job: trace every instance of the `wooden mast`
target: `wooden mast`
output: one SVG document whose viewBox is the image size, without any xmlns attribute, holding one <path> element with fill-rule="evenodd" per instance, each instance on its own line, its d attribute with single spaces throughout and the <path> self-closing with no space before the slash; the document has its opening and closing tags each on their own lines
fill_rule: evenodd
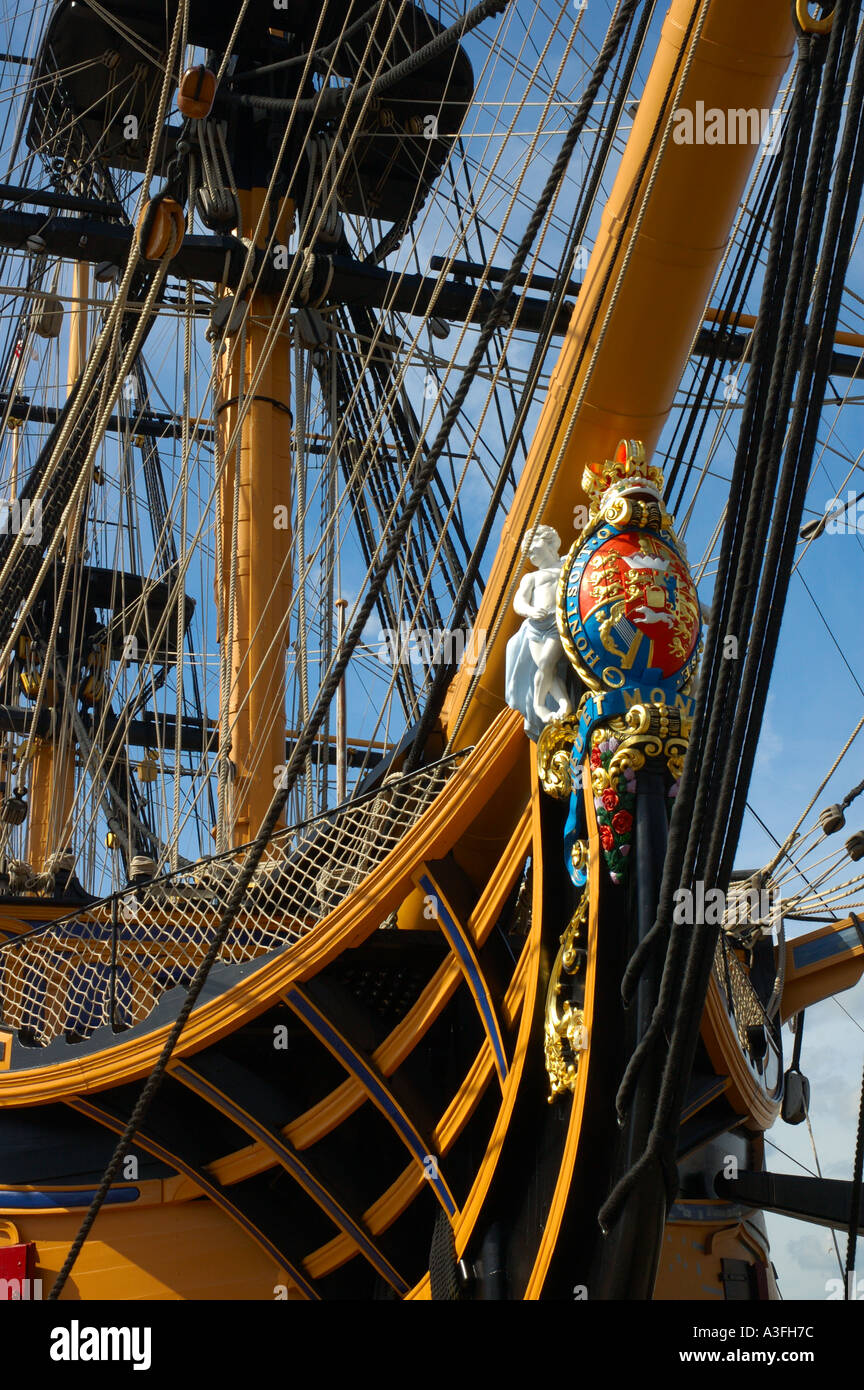
<svg viewBox="0 0 864 1390">
<path fill-rule="evenodd" d="M 287 323 L 271 345 L 267 343 L 275 308 L 272 298 L 258 293 L 251 298 L 245 320 L 245 352 L 241 357 L 240 335 L 229 338 L 220 362 L 217 410 L 221 458 L 225 458 L 221 486 L 221 537 L 223 583 L 220 598 L 220 640 L 229 642 L 231 653 L 228 702 L 231 771 L 228 784 L 225 844 L 241 845 L 253 839 L 269 806 L 286 752 L 285 655 L 289 635 L 285 619 L 291 596 L 290 547 L 292 418 L 290 411 L 290 344 Z M 266 194 L 262 188 L 239 192 L 242 215 L 241 236 L 254 236 Z M 239 446 L 226 447 L 238 421 L 238 409 L 243 412 Z M 290 225 L 294 205 L 285 198 L 279 220 Z M 257 244 L 264 245 L 268 228 L 265 216 Z M 235 569 L 233 604 L 231 593 L 232 565 Z"/>
<path fill-rule="evenodd" d="M 74 801 L 76 748 L 73 740 L 64 741 L 57 737 L 64 701 L 61 686 L 49 680 L 46 684 L 46 705 L 54 705 L 55 728 L 49 736 L 35 740 L 31 774 L 27 858 L 36 872 L 43 872 L 52 854 L 68 847 L 57 840 L 71 813 Z M 76 260 L 73 264 L 73 284 L 69 315 L 69 341 L 67 394 L 71 393 L 86 364 L 88 352 L 88 302 L 90 290 L 90 264 Z M 67 556 L 71 556 L 77 541 L 75 520 L 70 520 L 67 535 Z M 50 690 L 55 690 L 54 700 L 50 696 Z M 70 679 L 75 673 L 70 669 Z"/>
</svg>

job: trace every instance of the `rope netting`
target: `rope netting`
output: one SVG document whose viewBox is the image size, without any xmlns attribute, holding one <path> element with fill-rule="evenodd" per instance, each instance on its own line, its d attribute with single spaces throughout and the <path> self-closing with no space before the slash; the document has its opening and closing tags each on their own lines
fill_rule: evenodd
<svg viewBox="0 0 864 1390">
<path fill-rule="evenodd" d="M 145 1020 L 168 989 L 188 983 L 212 941 L 234 879 L 239 873 L 244 852 L 240 849 L 129 888 L 0 944 L 0 1020 L 29 1043 L 44 1046 L 63 1033 L 73 1042 L 110 1023 L 118 1032 Z M 408 775 L 393 774 L 378 790 L 298 825 L 275 833 L 218 955 L 221 962 L 240 963 L 295 945 L 353 893 L 421 819 L 470 749 Z"/>
</svg>

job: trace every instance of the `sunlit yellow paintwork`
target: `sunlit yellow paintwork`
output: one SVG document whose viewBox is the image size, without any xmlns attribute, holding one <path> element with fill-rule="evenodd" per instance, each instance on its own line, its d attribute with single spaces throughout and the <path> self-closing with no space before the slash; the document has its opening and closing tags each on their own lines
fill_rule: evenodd
<svg viewBox="0 0 864 1390">
<path fill-rule="evenodd" d="M 687 1219 L 688 1203 L 681 1202 L 682 1218 L 666 1225 L 653 1298 L 657 1301 L 725 1301 L 722 1278 L 722 1260 L 736 1260 L 764 1266 L 769 1297 L 776 1300 L 779 1294 L 771 1265 L 767 1243 L 750 1222 L 729 1218 L 729 1209 L 726 1204 L 713 1200 L 699 1203 L 699 1207 L 715 1208 L 717 1216 L 712 1219 Z"/>
<path fill-rule="evenodd" d="M 230 612 L 230 568 L 235 529 L 234 504 L 237 483 L 236 554 L 237 574 L 229 704 L 231 759 L 234 766 L 232 844 L 241 845 L 253 839 L 270 804 L 281 767 L 285 764 L 284 705 L 285 651 L 290 636 L 284 621 L 291 599 L 291 476 L 292 460 L 290 342 L 286 323 L 267 355 L 263 348 L 273 327 L 274 303 L 268 295 L 253 295 L 245 321 L 245 356 L 241 356 L 239 336 L 230 339 L 222 361 L 217 418 L 220 435 L 219 457 L 225 460 L 220 488 L 223 583 L 220 630 L 224 643 Z M 243 236 L 254 236 L 267 190 L 240 191 Z M 227 447 L 238 420 L 238 399 L 245 396 L 248 408 L 241 427 L 238 484 L 235 476 L 237 449 Z M 270 228 L 265 216 L 257 241 L 263 245 Z M 283 217 L 293 216 L 293 207 L 287 199 Z"/>
<path fill-rule="evenodd" d="M 812 1004 L 853 987 L 864 973 L 864 942 L 860 941 L 834 956 L 802 966 L 795 967 L 794 950 L 806 943 L 828 936 L 854 924 L 848 918 L 823 927 L 786 943 L 785 950 L 786 957 L 784 983 L 780 1012 L 781 1021 L 785 1021 Z"/>
<path fill-rule="evenodd" d="M 59 838 L 71 813 L 74 801 L 76 749 L 74 741 L 56 740 L 49 736 L 35 740 L 31 769 L 27 842 L 27 859 L 36 872 L 42 872 L 52 854 L 68 847 Z M 72 299 L 69 310 L 68 394 L 76 383 L 86 364 L 88 349 L 88 335 L 90 268 L 87 262 L 74 262 Z M 78 545 L 75 524 L 71 520 L 67 530 L 67 549 Z M 69 698 L 74 704 L 75 692 L 70 692 Z"/>
<path fill-rule="evenodd" d="M 553 459 L 564 428 L 558 409 L 571 410 L 584 379 L 585 364 L 574 377 L 574 364 L 599 306 L 589 346 L 603 324 L 604 346 L 567 446 L 564 462 L 543 516 L 569 541 L 584 462 L 606 455 L 620 437 L 639 437 L 652 447 L 668 413 L 754 154 L 747 147 L 713 146 L 710 164 L 702 147 L 668 146 L 620 288 L 601 289 L 622 228 L 626 251 L 635 213 L 626 210 L 651 129 L 663 104 L 671 65 L 693 7 L 691 0 L 675 0 L 620 169 L 517 495 L 504 531 L 476 626 L 491 631 L 507 592 L 519 539 L 536 517 L 532 510 L 550 447 Z M 463 767 L 444 806 L 435 805 L 407 844 L 391 855 L 366 884 L 363 904 L 350 900 L 306 940 L 194 1014 L 177 1056 L 191 1054 L 256 1017 L 294 981 L 308 978 L 350 944 L 363 940 L 404 897 L 417 864 L 455 847 L 467 873 L 484 884 L 509 840 L 514 874 L 524 853 L 524 812 L 528 783 L 527 749 L 518 715 L 502 712 L 504 644 L 516 625 L 509 607 L 459 736 L 459 745 L 480 744 L 469 760 L 474 786 Z M 227 1297 L 263 1296 L 275 1269 L 212 1203 L 197 1201 L 181 1204 L 192 1219 L 181 1235 L 174 1201 L 147 1234 L 133 1211 L 103 1212 L 72 1284 L 88 1297 L 215 1296 L 190 1293 L 203 1274 L 161 1282 L 153 1252 L 181 1238 L 216 1282 L 237 1263 L 235 1286 L 259 1291 Z M 787 0 L 712 0 L 681 104 L 771 107 L 791 53 L 792 31 Z M 166 1031 L 145 1040 L 120 1044 L 95 1059 L 82 1058 L 21 1076 L 0 1076 L 0 1104 L 22 1105 L 78 1096 L 138 1078 L 153 1065 Z M 457 1253 L 462 1254 L 476 1223 L 509 1122 L 530 1037 L 538 981 L 542 903 L 536 897 L 531 932 L 508 992 L 507 1015 L 521 1006 L 519 1032 L 496 1126 L 470 1195 L 455 1223 Z M 384 1074 L 441 1008 L 457 982 L 457 968 L 447 961 L 409 1015 L 375 1056 Z M 552 1212 L 529 1285 L 528 1298 L 540 1296 L 579 1140 L 578 1088 Z M 487 1041 L 434 1134 L 444 1148 L 451 1142 L 495 1070 Z M 298 1148 L 339 1123 L 359 1099 L 352 1079 L 287 1129 Z M 25 1238 L 39 1241 L 40 1269 L 58 1268 L 78 1221 L 74 1217 L 27 1218 Z M 385 1229 L 424 1180 L 413 1163 L 363 1217 L 371 1232 Z M 240 1180 L 260 1158 L 254 1144 L 221 1162 L 220 1183 Z M 306 1261 L 310 1275 L 334 1267 L 343 1255 L 341 1235 Z M 464 672 L 452 686 L 444 719 L 451 728 L 468 689 Z M 251 790 L 243 803 L 247 835 L 256 830 L 257 802 Z M 263 407 L 264 449 L 274 450 L 272 408 Z M 107 1268 L 105 1252 L 128 1243 L 117 1262 L 123 1278 Z M 275 496 L 275 453 L 262 468 Z M 243 442 L 251 458 L 258 446 L 251 427 Z M 428 1298 L 428 1278 L 410 1296 Z M 534 784 L 535 855 L 540 853 Z M 273 792 L 269 784 L 261 794 L 262 814 Z M 287 378 L 274 383 L 272 394 L 287 392 Z"/>
<path fill-rule="evenodd" d="M 483 1166 L 470 1201 L 475 1219 L 482 1194 L 492 1177 L 521 1074 L 536 989 L 539 916 L 518 962 L 502 1005 L 502 1016 L 509 1026 L 528 1000 L 529 1012 L 524 1017 L 496 1129 L 489 1144 L 489 1162 Z M 374 1055 L 383 1067 L 393 1071 L 405 1054 L 419 1040 L 451 996 L 460 976 L 454 961 L 441 967 L 427 988 L 426 995 Z M 488 936 L 512 887 L 529 847 L 531 812 L 527 809 L 504 856 L 499 870 L 468 920 L 467 928 L 479 947 Z M 457 1138 L 495 1072 L 491 1050 L 485 1043 L 468 1070 L 465 1080 L 431 1135 L 435 1148 L 444 1155 Z M 371 1234 L 386 1229 L 423 1186 L 424 1177 L 415 1164 L 363 1215 Z M 353 1254 L 353 1242 L 339 1235 L 303 1263 L 313 1278 L 337 1267 Z M 302 1145 L 320 1137 L 354 1108 L 354 1098 L 349 1092 L 346 1106 L 339 1106 L 327 1116 L 327 1123 L 311 1128 L 304 1116 L 286 1128 L 286 1135 Z M 228 1159 L 211 1165 L 210 1174 L 221 1187 L 273 1163 L 249 1162 L 254 1146 L 240 1152 L 247 1158 L 239 1168 Z M 179 1178 L 165 1197 L 174 1207 L 198 1194 L 195 1184 Z M 467 776 L 465 780 L 466 797 L 489 796 L 494 790 L 488 779 Z M 513 748 L 519 748 L 518 716 L 507 714 L 501 722 Z M 442 853 L 445 842 L 429 838 L 430 858 Z M 70 1097 L 72 1107 L 90 1113 L 90 1103 Z M 160 1183 L 148 1185 L 148 1202 L 158 1199 Z M 50 1262 L 43 1261 L 39 1243 L 39 1269 L 50 1268 Z M 177 1218 L 183 1228 L 188 1218 L 182 1211 Z M 508 761 L 500 758 L 495 762 L 500 770 Z M 148 1152 L 148 1144 L 139 1139 L 138 1146 Z M 113 1220 L 117 1213 L 112 1209 L 104 1218 Z M 59 1212 L 50 1217 L 56 1222 L 64 1219 Z M 161 1296 L 151 1289 L 143 1296 Z M 237 1292 L 225 1296 L 242 1297 L 247 1295 Z"/>
<path fill-rule="evenodd" d="M 410 839 L 396 847 L 365 882 L 362 891 L 354 893 L 300 942 L 207 1004 L 194 1009 L 175 1055 L 188 1055 L 219 1040 L 269 1008 L 290 984 L 310 978 L 348 947 L 364 941 L 399 904 L 411 885 L 411 876 L 419 857 L 439 858 L 449 850 L 527 754 L 519 715 L 508 710 L 453 775 L 446 797 L 439 796 L 412 831 Z M 48 1103 L 134 1081 L 149 1073 L 158 1058 L 169 1029 L 167 1025 L 140 1039 L 128 1040 L 99 1053 L 0 1077 L 0 1107 Z"/>
</svg>

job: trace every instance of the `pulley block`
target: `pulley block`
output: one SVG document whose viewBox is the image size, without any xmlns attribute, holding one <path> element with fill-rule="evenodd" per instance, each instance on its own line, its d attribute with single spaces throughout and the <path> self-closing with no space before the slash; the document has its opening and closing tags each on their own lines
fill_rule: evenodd
<svg viewBox="0 0 864 1390">
<path fill-rule="evenodd" d="M 185 218 L 182 207 L 175 199 L 168 197 L 158 197 L 148 201 L 139 219 L 136 234 L 141 255 L 145 260 L 158 262 L 174 257 L 183 242 Z"/>
</svg>

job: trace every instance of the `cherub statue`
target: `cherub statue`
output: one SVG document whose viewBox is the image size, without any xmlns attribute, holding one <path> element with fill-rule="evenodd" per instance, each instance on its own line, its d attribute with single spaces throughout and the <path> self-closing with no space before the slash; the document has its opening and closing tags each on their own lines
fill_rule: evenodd
<svg viewBox="0 0 864 1390">
<path fill-rule="evenodd" d="M 549 525 L 537 525 L 526 534 L 519 549 L 536 567 L 535 571 L 524 574 L 514 599 L 514 610 L 525 618 L 519 630 L 508 642 L 506 656 L 506 703 L 521 712 L 525 719 L 525 732 L 536 742 L 546 722 L 572 713 L 573 707 L 566 684 L 567 664 L 557 627 L 556 614 L 557 587 L 563 561 L 560 556 L 561 541 L 557 532 Z M 555 709 L 549 707 L 549 699 L 555 702 Z"/>
</svg>

